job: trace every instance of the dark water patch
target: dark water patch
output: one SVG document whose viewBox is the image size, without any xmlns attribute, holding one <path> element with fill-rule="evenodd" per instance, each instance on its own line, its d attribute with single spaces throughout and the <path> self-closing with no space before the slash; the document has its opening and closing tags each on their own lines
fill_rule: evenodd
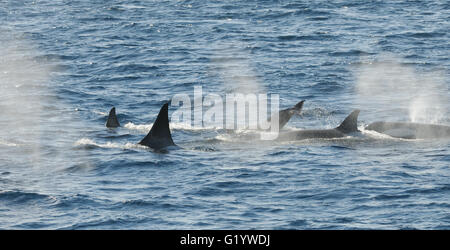
<svg viewBox="0 0 450 250">
<path fill-rule="evenodd" d="M 119 21 L 122 19 L 111 15 L 94 15 L 96 16 L 88 17 L 83 17 L 78 19 L 79 22 L 85 24 L 87 24 L 99 22 L 105 22 L 103 21 L 112 22 Z"/>
<path fill-rule="evenodd" d="M 170 202 L 160 198 L 156 198 L 158 199 L 150 200 L 145 200 L 139 199 L 133 200 L 129 200 L 117 203 L 111 206 L 112 209 L 124 210 L 133 209 L 148 209 L 165 210 L 178 211 L 194 209 L 198 208 L 198 207 L 190 204 L 184 203 L 176 203 Z"/>
<path fill-rule="evenodd" d="M 375 200 L 392 200 L 407 199 L 411 197 L 410 195 L 392 194 L 381 194 L 374 197 Z"/>
<path fill-rule="evenodd" d="M 316 21 L 323 21 L 328 20 L 332 17 L 324 16 L 315 16 L 317 17 L 313 17 L 307 18 L 307 20 Z"/>
<path fill-rule="evenodd" d="M 129 64 L 125 64 L 109 68 L 102 72 L 99 72 L 100 74 L 105 73 L 109 73 L 113 72 L 116 74 L 124 72 L 127 73 L 131 74 L 135 73 L 140 74 L 138 73 L 152 72 L 159 69 L 157 66 L 141 64 L 133 63 L 127 63 Z"/>
<path fill-rule="evenodd" d="M 402 171 L 390 171 L 389 173 L 389 177 L 387 178 L 394 178 L 399 177 L 411 179 L 412 178 L 416 178 L 418 177 L 411 174 L 413 173 L 409 173 Z"/>
<path fill-rule="evenodd" d="M 332 145 L 328 147 L 339 150 L 357 150 L 354 148 L 348 147 L 346 146 L 336 145 Z"/>
<path fill-rule="evenodd" d="M 288 223 L 287 227 L 304 227 L 308 225 L 308 224 L 307 220 L 301 219 L 297 219 L 299 220 L 295 220 Z"/>
<path fill-rule="evenodd" d="M 248 219 L 253 220 L 255 218 L 257 218 L 257 213 L 255 213 L 251 211 L 246 211 L 241 214 L 239 215 L 243 218 L 246 218 L 248 221 Z"/>
<path fill-rule="evenodd" d="M 190 192 L 186 194 L 191 194 L 195 196 L 196 195 L 203 197 L 218 196 L 226 195 L 227 194 L 220 189 L 218 188 L 204 187 L 206 188 L 201 188 L 201 189 L 195 192 L 191 193 Z"/>
<path fill-rule="evenodd" d="M 341 223 L 345 224 L 349 223 L 353 223 L 355 220 L 354 218 L 346 217 L 339 217 L 334 219 L 336 222 L 341 224 Z"/>
<path fill-rule="evenodd" d="M 209 228 L 214 225 L 214 224 L 206 222 L 200 221 L 198 222 L 196 222 L 191 225 L 195 226 L 196 228 L 200 228 L 198 227 L 203 228 L 203 227 L 205 228 Z"/>
<path fill-rule="evenodd" d="M 60 228 L 67 230 L 75 230 L 98 229 L 117 229 L 126 228 L 130 229 L 139 228 L 139 225 L 150 223 L 156 223 L 156 225 L 162 225 L 163 220 L 159 219 L 155 219 L 147 217 L 140 217 L 128 215 L 119 216 L 114 218 L 105 218 L 77 223 L 65 228 Z M 155 227 L 158 228 L 158 226 Z"/>
<path fill-rule="evenodd" d="M 108 200 L 93 198 L 90 196 L 82 194 L 76 194 L 74 195 L 66 196 L 58 198 L 56 202 L 52 205 L 52 207 L 62 209 L 70 209 L 74 208 L 79 209 L 97 209 L 103 207 L 105 204 L 107 207 L 110 202 Z"/>
<path fill-rule="evenodd" d="M 283 211 L 284 210 L 280 208 L 266 207 L 256 207 L 252 209 L 254 211 L 258 213 L 278 213 Z"/>
<path fill-rule="evenodd" d="M 450 208 L 450 203 L 440 202 L 432 202 L 427 204 L 426 203 L 426 207 L 433 208 L 431 207 L 442 208 Z"/>
<path fill-rule="evenodd" d="M 87 172 L 94 170 L 95 170 L 96 167 L 97 166 L 91 163 L 83 163 L 81 164 L 75 164 L 65 168 L 64 169 L 63 171 L 70 173 Z M 79 148 L 77 149 L 81 149 L 83 148 Z"/>
<path fill-rule="evenodd" d="M 446 33 L 434 32 L 419 32 L 415 33 L 412 33 L 406 34 L 406 36 L 416 38 L 430 38 L 443 37 L 447 35 Z"/>
<path fill-rule="evenodd" d="M 123 171 L 141 169 L 145 169 L 149 168 L 150 169 L 154 168 L 163 169 L 170 169 L 173 167 L 180 166 L 181 162 L 177 161 L 165 160 L 157 160 L 157 159 L 146 161 L 131 161 L 125 158 L 121 157 L 117 157 L 117 159 L 113 159 L 108 161 L 102 162 L 97 164 L 96 170 L 100 170 L 102 175 L 108 175 L 115 171 Z M 171 153 L 169 151 L 154 151 L 151 148 L 147 149 L 137 150 L 142 152 L 140 153 L 149 154 L 149 157 L 160 157 L 157 155 L 163 155 Z M 118 149 L 121 150 L 126 150 L 126 152 L 133 149 Z M 125 153 L 126 156 L 129 153 Z M 130 166 L 134 166 L 131 169 Z"/>
<path fill-rule="evenodd" d="M 401 167 L 406 169 L 409 170 L 422 170 L 426 168 L 422 166 L 418 166 L 410 164 L 404 163 L 406 164 L 402 164 Z"/>
<path fill-rule="evenodd" d="M 117 139 L 125 139 L 133 137 L 133 135 L 129 134 L 122 134 L 120 135 L 106 135 L 98 136 L 99 138 L 108 139 L 114 140 Z"/>
<path fill-rule="evenodd" d="M 405 193 L 414 195 L 421 194 L 445 194 L 450 192 L 450 185 L 442 185 L 432 188 L 418 188 L 408 189 L 404 191 Z"/>
<path fill-rule="evenodd" d="M 281 41 L 316 41 L 323 40 L 331 39 L 335 38 L 331 35 L 321 34 L 316 34 L 314 35 L 288 35 L 278 36 L 278 39 Z"/>
<path fill-rule="evenodd" d="M 348 51 L 334 52 L 330 52 L 329 55 L 333 57 L 338 57 L 355 56 L 363 56 L 374 55 L 374 53 L 372 53 L 360 50 L 353 50 L 353 49 Z"/>
<path fill-rule="evenodd" d="M 33 59 L 34 61 L 42 63 L 52 63 L 59 62 L 62 58 L 62 56 L 55 54 L 45 54 L 47 55 L 42 55 L 34 56 Z M 67 56 L 64 58 L 68 60 L 73 59 L 73 58 Z"/>
<path fill-rule="evenodd" d="M 291 151 L 287 151 L 288 150 L 284 151 L 278 151 L 269 153 L 268 156 L 274 157 L 283 156 L 291 155 L 294 153 Z"/>
<path fill-rule="evenodd" d="M 219 188 L 236 188 L 246 186 L 245 183 L 236 181 L 219 181 L 221 182 L 216 182 L 212 185 Z"/>
<path fill-rule="evenodd" d="M 314 16 L 327 16 L 332 17 L 333 15 L 333 13 L 322 10 L 319 10 L 315 8 L 301 8 L 297 10 L 294 13 L 295 16 L 305 16 L 309 17 Z"/>
<path fill-rule="evenodd" d="M 435 227 L 430 228 L 433 230 L 450 230 L 450 225 L 445 225 L 445 224 L 443 225 L 439 225 Z"/>
<path fill-rule="evenodd" d="M 21 205 L 37 203 L 50 203 L 54 201 L 54 199 L 50 196 L 42 194 L 32 192 L 16 191 L 3 191 L 1 192 L 0 193 L 0 200 L 7 203 L 7 204 L 14 205 Z"/>
<path fill-rule="evenodd" d="M 442 155 L 441 161 L 442 160 L 443 161 L 450 162 L 450 155 Z"/>
<path fill-rule="evenodd" d="M 428 39 L 444 37 L 447 35 L 445 33 L 437 32 L 409 32 L 407 33 L 393 34 L 385 36 L 385 38 L 389 40 L 404 39 L 416 38 L 417 39 Z"/>
<path fill-rule="evenodd" d="M 373 211 L 378 209 L 378 207 L 377 206 L 363 205 L 355 205 L 357 206 L 352 206 L 354 207 L 349 208 L 349 211 L 353 211 L 351 212 L 358 211 Z"/>
<path fill-rule="evenodd" d="M 197 195 L 203 197 L 211 197 L 232 196 L 245 194 L 249 194 L 249 195 L 253 193 L 252 187 L 247 185 L 240 184 L 236 184 L 218 183 L 220 184 L 209 186 L 205 186 L 196 191 L 186 193 L 192 195 Z M 230 185 L 232 186 L 227 186 Z M 221 187 L 224 186 L 226 187 Z"/>
<path fill-rule="evenodd" d="M 405 227 L 400 227 L 399 230 L 404 230 L 408 231 L 417 230 L 421 230 L 415 227 L 407 226 L 403 226 Z"/>
</svg>

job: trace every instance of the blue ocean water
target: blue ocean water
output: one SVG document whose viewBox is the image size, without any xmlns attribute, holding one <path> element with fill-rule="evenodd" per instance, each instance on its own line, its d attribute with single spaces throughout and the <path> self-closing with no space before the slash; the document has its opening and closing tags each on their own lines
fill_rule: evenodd
<svg viewBox="0 0 450 250">
<path fill-rule="evenodd" d="M 450 140 L 402 140 L 363 130 L 364 125 L 377 120 L 410 121 L 449 124 L 450 8 L 448 1 L 152 1 L 87 1 L 0 1 L 0 229 L 450 229 Z M 291 120 L 286 129 L 333 128 L 355 108 L 362 110 L 358 121 L 362 134 L 341 139 L 291 142 L 248 140 L 245 132 L 234 133 L 208 128 L 191 127 L 175 123 L 171 124 L 173 140 L 183 148 L 165 153 L 156 153 L 135 144 L 147 134 L 162 104 L 177 94 L 193 94 L 194 86 L 202 86 L 204 93 L 222 94 L 243 91 L 253 91 L 280 95 L 280 108 L 286 108 L 305 98 L 304 114 Z M 122 127 L 114 130 L 105 129 L 107 111 L 115 105 Z"/>
</svg>

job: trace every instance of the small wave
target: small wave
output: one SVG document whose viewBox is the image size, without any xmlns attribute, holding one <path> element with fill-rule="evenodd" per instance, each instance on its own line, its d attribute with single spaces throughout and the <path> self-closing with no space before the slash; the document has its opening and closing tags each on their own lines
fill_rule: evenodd
<svg viewBox="0 0 450 250">
<path fill-rule="evenodd" d="M 308 222 L 306 220 L 302 219 L 297 219 L 299 220 L 296 220 L 289 222 L 288 226 L 293 227 L 300 227 L 308 225 Z"/>
<path fill-rule="evenodd" d="M 77 195 L 66 196 L 59 199 L 58 200 L 54 205 L 53 203 L 53 207 L 60 208 L 70 208 L 75 207 L 79 208 L 81 207 L 86 208 L 97 207 L 103 204 L 100 202 L 106 202 L 104 201 L 96 200 L 86 195 L 80 194 L 75 194 Z"/>
<path fill-rule="evenodd" d="M 4 191 L 0 192 L 0 200 L 5 201 L 7 201 L 15 203 L 24 203 L 34 201 L 38 201 L 52 199 L 52 197 L 50 196 L 32 192 L 12 191 Z"/>
<path fill-rule="evenodd" d="M 107 148 L 128 149 L 147 149 L 147 147 L 137 144 L 133 143 L 129 143 L 129 142 L 124 144 L 108 142 L 101 144 L 103 143 L 97 143 L 94 141 L 88 138 L 83 138 L 75 142 L 75 146 L 78 147 L 89 149 L 98 148 Z"/>
<path fill-rule="evenodd" d="M 15 143 L 2 140 L 0 140 L 0 146 L 14 147 L 18 147 L 21 145 L 16 143 Z"/>
<path fill-rule="evenodd" d="M 106 116 L 109 114 L 107 112 L 99 111 L 95 110 L 91 111 L 96 114 L 103 115 L 101 116 Z"/>
<path fill-rule="evenodd" d="M 437 32 L 417 32 L 415 33 L 411 32 L 407 32 L 409 33 L 393 34 L 387 35 L 386 38 L 391 38 L 389 39 L 396 38 L 420 38 L 418 39 L 430 38 L 441 37 L 446 35 L 445 33 Z"/>
<path fill-rule="evenodd" d="M 281 41 L 310 41 L 329 40 L 335 37 L 332 36 L 327 34 L 316 33 L 318 34 L 308 35 L 283 35 L 276 37 Z"/>
<path fill-rule="evenodd" d="M 324 117 L 328 117 L 334 115 L 334 112 L 323 108 L 317 107 L 315 108 L 314 108 L 302 110 L 301 116 L 307 117 L 311 117 L 316 119 Z"/>
<path fill-rule="evenodd" d="M 404 193 L 413 194 L 428 194 L 443 193 L 448 193 L 450 190 L 450 185 L 442 185 L 444 186 L 439 186 L 431 188 L 416 188 L 404 191 L 406 192 Z"/>
<path fill-rule="evenodd" d="M 132 208 L 130 207 L 137 208 L 150 208 L 161 209 L 168 210 L 166 209 L 173 210 L 179 209 L 181 208 L 185 208 L 185 206 L 183 205 L 174 204 L 166 202 L 162 202 L 153 200 L 149 201 L 149 200 L 136 199 L 134 200 L 128 200 L 116 203 L 116 207 L 119 209 L 123 209 L 125 207 Z"/>
<path fill-rule="evenodd" d="M 190 124 L 182 123 L 170 123 L 170 128 L 173 130 L 197 131 L 208 130 L 217 130 L 218 128 L 210 126 L 199 127 L 188 125 Z M 126 128 L 132 130 L 138 130 L 147 133 L 152 129 L 153 123 L 147 124 L 142 124 L 138 125 L 131 122 L 129 122 L 123 126 Z"/>
<path fill-rule="evenodd" d="M 334 57 L 345 56 L 363 56 L 374 55 L 374 53 L 372 53 L 360 50 L 353 50 L 353 49 L 348 51 L 332 52 L 328 54 L 331 56 L 336 56 Z"/>
<path fill-rule="evenodd" d="M 231 134 L 218 134 L 214 139 L 218 141 L 227 142 L 233 142 L 237 140 L 236 136 Z"/>
<path fill-rule="evenodd" d="M 207 152 L 214 152 L 219 151 L 216 148 L 208 146 L 195 146 L 197 147 L 193 147 L 192 150 Z"/>
<path fill-rule="evenodd" d="M 137 130 L 145 132 L 149 132 L 153 125 L 153 123 L 151 124 L 147 124 L 137 125 L 133 123 L 129 122 L 123 126 L 126 128 L 132 130 Z"/>
<path fill-rule="evenodd" d="M 375 200 L 388 200 L 405 199 L 410 198 L 410 195 L 404 195 L 388 194 L 381 194 L 374 197 Z"/>
<path fill-rule="evenodd" d="M 104 218 L 93 220 L 88 220 L 80 222 L 81 223 L 76 223 L 68 227 L 60 228 L 66 230 L 89 229 L 113 229 L 128 228 L 133 227 L 137 225 L 151 221 L 151 219 L 131 216 L 125 215 L 124 217 L 108 218 Z"/>
</svg>

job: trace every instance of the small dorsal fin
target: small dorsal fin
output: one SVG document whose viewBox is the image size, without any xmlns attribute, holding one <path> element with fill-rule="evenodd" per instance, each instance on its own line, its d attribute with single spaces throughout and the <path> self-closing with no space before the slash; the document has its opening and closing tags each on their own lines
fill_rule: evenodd
<svg viewBox="0 0 450 250">
<path fill-rule="evenodd" d="M 299 115 L 301 111 L 304 103 L 306 101 L 304 100 L 303 100 L 299 102 L 293 107 L 290 109 L 295 110 Z"/>
<path fill-rule="evenodd" d="M 294 106 L 290 108 L 279 111 L 279 129 L 283 128 L 289 121 L 294 114 L 300 115 L 301 111 L 303 106 L 304 100 L 303 100 L 299 102 Z M 272 118 L 271 116 L 268 120 L 270 122 Z"/>
<path fill-rule="evenodd" d="M 360 112 L 360 110 L 356 109 L 358 110 L 354 110 L 350 115 L 348 115 L 342 123 L 336 129 L 344 133 L 349 133 L 358 131 L 357 124 L 357 119 Z"/>
<path fill-rule="evenodd" d="M 115 107 L 114 107 L 110 110 L 108 118 L 106 125 L 106 127 L 111 128 L 120 127 L 120 123 L 118 121 L 116 114 Z"/>
<path fill-rule="evenodd" d="M 172 139 L 169 126 L 168 111 L 168 103 L 165 103 L 162 107 L 150 131 L 145 138 L 138 143 L 141 145 L 147 146 L 154 149 L 161 149 L 166 147 L 175 145 Z"/>
</svg>

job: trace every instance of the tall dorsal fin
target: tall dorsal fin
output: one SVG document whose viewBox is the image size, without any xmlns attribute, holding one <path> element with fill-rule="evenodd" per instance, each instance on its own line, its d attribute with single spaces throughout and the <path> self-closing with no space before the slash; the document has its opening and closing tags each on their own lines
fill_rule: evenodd
<svg viewBox="0 0 450 250">
<path fill-rule="evenodd" d="M 356 109 L 358 110 L 354 110 L 350 115 L 348 115 L 342 123 L 336 129 L 344 133 L 349 133 L 358 131 L 357 124 L 357 119 L 360 112 L 360 110 Z"/>
<path fill-rule="evenodd" d="M 168 103 L 165 103 L 162 107 L 150 131 L 145 138 L 140 141 L 139 144 L 155 149 L 160 149 L 166 147 L 175 145 L 172 139 L 169 126 L 168 111 Z"/>
<path fill-rule="evenodd" d="M 106 125 L 106 127 L 111 128 L 120 127 L 120 123 L 118 121 L 116 114 L 115 107 L 114 107 L 110 110 L 108 118 Z"/>
</svg>

